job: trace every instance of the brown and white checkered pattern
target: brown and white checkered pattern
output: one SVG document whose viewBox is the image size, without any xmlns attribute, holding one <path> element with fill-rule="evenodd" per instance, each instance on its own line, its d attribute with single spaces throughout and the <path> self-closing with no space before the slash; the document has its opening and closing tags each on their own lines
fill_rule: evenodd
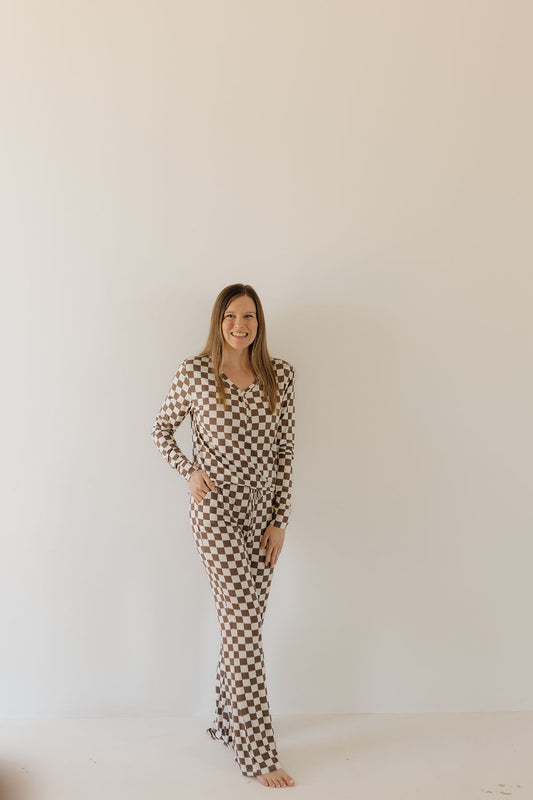
<svg viewBox="0 0 533 800">
<path fill-rule="evenodd" d="M 265 564 L 265 551 L 260 549 L 261 537 L 272 515 L 273 490 L 263 491 L 235 484 L 227 484 L 209 492 L 199 504 L 191 496 L 189 500 L 189 516 L 197 548 L 207 573 L 214 596 L 221 634 L 221 641 L 216 678 L 216 703 L 214 720 L 207 732 L 233 750 L 235 759 L 243 775 L 253 776 L 279 769 L 279 764 L 267 693 L 262 642 L 262 626 L 274 568 Z"/>
<path fill-rule="evenodd" d="M 206 471 L 215 484 L 234 483 L 264 490 L 274 486 L 274 512 L 272 524 L 283 529 L 287 526 L 291 509 L 292 467 L 294 444 L 294 367 L 281 358 L 271 358 L 278 384 L 278 401 L 276 413 L 270 414 L 257 380 L 244 390 L 239 389 L 223 374 L 228 399 L 226 409 L 217 401 L 215 377 L 210 356 L 195 356 L 182 361 L 174 377 L 168 394 L 153 425 L 152 436 L 156 445 L 172 467 L 176 469 L 188 480 L 195 470 L 200 468 Z M 193 446 L 193 461 L 189 460 L 176 443 L 173 434 L 189 413 L 191 419 Z"/>
<path fill-rule="evenodd" d="M 221 643 L 216 678 L 216 707 L 214 720 L 207 733 L 231 747 L 242 773 L 251 776 L 273 771 L 279 766 L 266 689 L 262 640 L 262 626 L 274 568 L 265 565 L 265 551 L 260 550 L 261 535 L 269 524 L 285 529 L 290 515 L 294 434 L 294 368 L 280 357 L 272 359 L 278 382 L 278 404 L 275 414 L 270 414 L 257 380 L 242 391 L 223 374 L 227 395 L 226 410 L 217 400 L 215 379 L 210 356 L 196 356 L 184 360 L 179 366 L 167 396 L 155 421 L 152 434 L 155 443 L 170 465 L 188 480 L 196 469 L 204 469 L 216 485 L 199 504 L 189 497 L 189 516 L 197 548 L 207 573 L 214 596 L 221 633 Z M 193 462 L 188 459 L 174 440 L 174 432 L 189 413 L 191 418 L 193 441 Z"/>
</svg>

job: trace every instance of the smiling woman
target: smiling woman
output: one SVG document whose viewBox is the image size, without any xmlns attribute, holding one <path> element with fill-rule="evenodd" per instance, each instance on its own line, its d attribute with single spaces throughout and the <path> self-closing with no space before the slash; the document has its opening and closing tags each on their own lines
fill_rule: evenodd
<svg viewBox="0 0 533 800">
<path fill-rule="evenodd" d="M 208 735 L 231 747 L 243 775 L 254 776 L 267 787 L 294 786 L 294 780 L 280 767 L 267 695 L 262 644 L 262 627 L 275 564 L 282 550 L 291 504 L 294 439 L 294 368 L 287 361 L 268 355 L 264 316 L 260 299 L 251 286 L 235 283 L 222 290 L 214 303 L 207 345 L 199 355 L 182 360 L 151 432 L 155 443 L 170 465 L 189 481 L 189 515 L 196 546 L 212 587 L 221 633 L 221 642 L 216 680 L 216 710 Z M 186 457 L 173 438 L 176 429 L 190 412 L 193 440 L 193 462 Z"/>
<path fill-rule="evenodd" d="M 252 298 L 246 295 L 241 295 L 232 300 L 228 305 L 223 315 L 222 324 L 222 331 L 225 343 L 223 363 L 225 375 L 239 388 L 246 388 L 255 378 L 255 373 L 250 364 L 249 353 L 249 347 L 256 338 L 258 326 L 256 306 Z"/>
</svg>

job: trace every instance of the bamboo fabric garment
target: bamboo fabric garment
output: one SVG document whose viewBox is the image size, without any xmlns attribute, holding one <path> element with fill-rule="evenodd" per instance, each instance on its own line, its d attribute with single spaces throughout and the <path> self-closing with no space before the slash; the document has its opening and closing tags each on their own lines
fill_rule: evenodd
<svg viewBox="0 0 533 800">
<path fill-rule="evenodd" d="M 179 366 L 167 396 L 155 421 L 152 434 L 155 443 L 170 465 L 188 480 L 197 468 L 205 470 L 216 486 L 198 504 L 189 496 L 189 516 L 197 549 L 206 570 L 213 593 L 221 632 L 221 642 L 216 677 L 216 704 L 214 720 L 207 733 L 231 747 L 243 775 L 252 777 L 280 768 L 267 695 L 262 642 L 262 628 L 274 567 L 265 564 L 265 551 L 260 549 L 262 535 L 269 524 L 285 529 L 290 515 L 294 440 L 294 368 L 280 357 L 272 359 L 278 382 L 278 404 L 273 416 L 268 410 L 257 380 L 245 389 L 240 389 L 223 374 L 227 396 L 226 409 L 217 401 L 215 377 L 210 356 L 196 356 L 185 360 Z M 189 413 L 191 418 L 194 460 L 189 460 L 174 440 L 174 432 Z"/>
<path fill-rule="evenodd" d="M 199 504 L 190 496 L 189 514 L 197 549 L 206 570 L 214 596 L 221 634 L 221 640 L 216 677 L 215 712 L 213 722 L 207 732 L 233 750 L 234 757 L 243 775 L 251 777 L 280 768 L 267 693 L 262 638 L 262 627 L 274 569 L 265 563 L 265 550 L 260 549 L 261 538 L 272 513 L 273 492 L 233 484 L 209 491 Z"/>
<path fill-rule="evenodd" d="M 275 414 L 270 414 L 257 380 L 244 390 L 239 389 L 224 375 L 227 403 L 225 410 L 217 399 L 215 377 L 210 356 L 194 356 L 181 362 L 173 379 L 167 396 L 153 425 L 152 436 L 156 445 L 172 467 L 188 480 L 198 467 L 206 471 L 216 486 L 228 483 L 235 483 L 262 490 L 274 488 L 274 514 L 271 524 L 284 529 L 287 525 L 291 510 L 292 467 L 294 444 L 294 367 L 280 358 L 271 358 L 278 382 L 278 402 Z M 189 460 L 174 440 L 174 431 L 190 413 L 193 444 L 193 460 Z"/>
</svg>

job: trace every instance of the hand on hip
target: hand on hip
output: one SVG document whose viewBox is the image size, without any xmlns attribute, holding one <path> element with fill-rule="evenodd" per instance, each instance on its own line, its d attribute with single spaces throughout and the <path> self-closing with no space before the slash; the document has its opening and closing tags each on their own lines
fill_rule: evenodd
<svg viewBox="0 0 533 800">
<path fill-rule="evenodd" d="M 210 490 L 217 488 L 206 472 L 202 470 L 198 470 L 193 473 L 188 482 L 190 493 L 194 500 L 198 503 L 202 501 Z"/>
</svg>

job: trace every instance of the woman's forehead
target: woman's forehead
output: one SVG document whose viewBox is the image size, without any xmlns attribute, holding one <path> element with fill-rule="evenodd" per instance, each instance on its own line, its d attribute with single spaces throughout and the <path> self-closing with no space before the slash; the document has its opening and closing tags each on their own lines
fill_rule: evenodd
<svg viewBox="0 0 533 800">
<path fill-rule="evenodd" d="M 226 313 L 229 311 L 240 311 L 243 313 L 255 313 L 256 309 L 254 301 L 250 297 L 246 296 L 239 296 L 231 301 L 226 308 Z"/>
</svg>

